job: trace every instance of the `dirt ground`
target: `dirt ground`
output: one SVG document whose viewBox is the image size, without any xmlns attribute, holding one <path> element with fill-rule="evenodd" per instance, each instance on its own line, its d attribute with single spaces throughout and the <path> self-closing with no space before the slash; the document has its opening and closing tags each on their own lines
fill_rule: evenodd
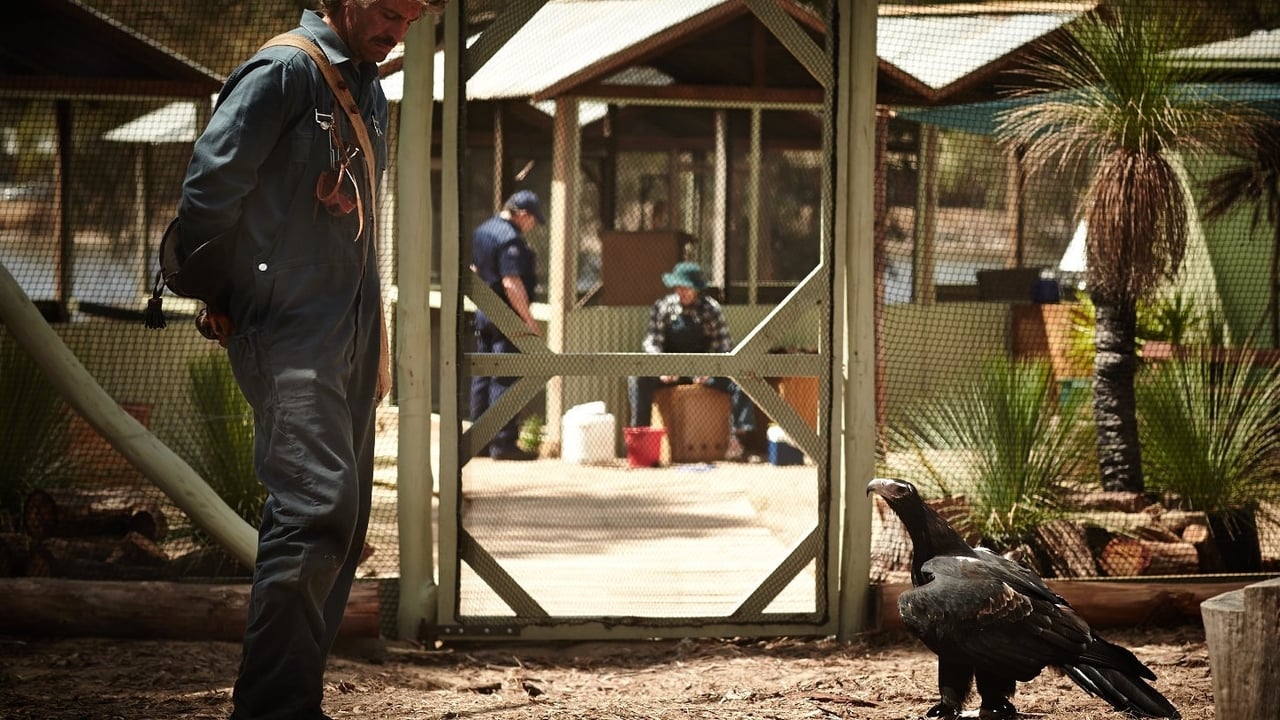
<svg viewBox="0 0 1280 720">
<path fill-rule="evenodd" d="M 325 711 L 336 720 L 362 718 L 386 720 L 473 719 L 662 720 L 679 718 L 801 720 L 833 718 L 900 720 L 920 718 L 936 700 L 934 656 L 904 634 L 877 633 L 846 644 L 830 639 L 702 640 L 546 645 L 449 644 L 435 650 L 384 641 L 343 648 L 330 662 L 325 693 Z M 130 640 L 0 638 L 0 718 L 7 720 L 220 720 L 227 717 L 239 650 L 235 643 L 134 641 Z M 1189 720 L 1214 718 L 1208 657 L 1201 627 L 1176 628 L 1112 630 L 1106 636 L 1132 649 L 1159 677 L 1157 684 Z M 1051 670 L 1021 687 L 1013 701 L 1024 716 L 1095 720 L 1125 718 Z"/>
</svg>

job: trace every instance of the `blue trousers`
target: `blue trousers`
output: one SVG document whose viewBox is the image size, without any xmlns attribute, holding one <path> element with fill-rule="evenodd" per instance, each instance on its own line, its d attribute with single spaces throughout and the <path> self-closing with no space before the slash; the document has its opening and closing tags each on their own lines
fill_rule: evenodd
<svg viewBox="0 0 1280 720">
<path fill-rule="evenodd" d="M 255 472 L 268 492 L 258 536 L 258 548 L 240 671 L 233 691 L 233 720 L 321 720 L 325 664 L 343 617 L 368 526 L 372 492 L 378 350 L 378 333 L 364 330 L 355 333 L 354 343 L 325 343 L 334 336 L 320 332 L 281 337 L 251 330 L 227 343 L 232 369 L 255 414 Z M 370 315 L 361 328 L 374 329 Z"/>
<path fill-rule="evenodd" d="M 474 422 L 506 392 L 519 378 L 515 377 L 499 377 L 477 376 L 472 378 L 470 389 L 470 419 Z M 491 324 L 484 318 L 477 316 L 476 353 L 519 353 L 518 348 Z M 503 426 L 489 442 L 489 448 L 494 449 L 501 448 L 508 449 L 516 447 L 519 431 L 517 420 L 515 416 Z"/>
<path fill-rule="evenodd" d="M 720 377 L 713 377 L 706 384 L 707 388 L 731 395 L 731 426 L 735 433 L 750 433 L 755 427 L 755 408 L 749 397 L 731 379 Z M 631 406 L 631 427 L 649 426 L 651 422 L 653 395 L 659 388 L 667 386 L 657 377 L 628 377 L 629 398 Z M 693 378 L 681 377 L 673 385 L 693 384 Z"/>
</svg>

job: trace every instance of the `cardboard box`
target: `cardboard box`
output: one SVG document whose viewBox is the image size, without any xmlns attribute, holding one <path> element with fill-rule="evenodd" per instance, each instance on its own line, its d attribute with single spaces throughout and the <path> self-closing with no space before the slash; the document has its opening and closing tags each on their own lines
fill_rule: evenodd
<svg viewBox="0 0 1280 720">
<path fill-rule="evenodd" d="M 727 394 L 698 385 L 680 385 L 659 389 L 654 395 L 653 425 L 667 428 L 663 448 L 662 464 L 724 461 L 730 433 L 730 399 Z"/>
</svg>

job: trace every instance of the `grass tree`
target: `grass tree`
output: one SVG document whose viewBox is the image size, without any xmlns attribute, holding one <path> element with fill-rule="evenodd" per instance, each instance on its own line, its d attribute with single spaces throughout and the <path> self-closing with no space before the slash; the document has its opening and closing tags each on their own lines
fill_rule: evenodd
<svg viewBox="0 0 1280 720">
<path fill-rule="evenodd" d="M 1178 272 L 1187 245 L 1189 199 L 1175 166 L 1175 153 L 1193 156 L 1236 146 L 1257 120 L 1254 114 L 1209 97 L 1187 68 L 1178 65 L 1165 51 L 1195 43 L 1194 24 L 1171 3 L 1151 0 L 1133 0 L 1104 13 L 1090 13 L 1079 18 L 1059 40 L 1046 46 L 1044 60 L 1028 73 L 1041 95 L 1005 113 L 997 131 L 1004 142 L 1023 150 L 1030 172 L 1089 172 L 1091 178 L 1081 209 L 1088 228 L 1086 284 L 1096 312 L 1093 413 L 1097 429 L 1098 459 L 1102 483 L 1107 489 L 1144 491 L 1134 388 L 1138 304 Z"/>
<path fill-rule="evenodd" d="M 1269 292 L 1266 313 L 1271 347 L 1280 347 L 1280 124 L 1268 123 L 1256 128 L 1251 142 L 1233 151 L 1237 163 L 1209 181 L 1207 190 L 1209 206 L 1205 216 L 1210 218 L 1221 217 L 1237 206 L 1252 206 L 1251 224 L 1256 229 L 1260 226 L 1264 211 L 1266 220 L 1272 227 L 1272 245 L 1269 262 L 1268 283 Z"/>
</svg>

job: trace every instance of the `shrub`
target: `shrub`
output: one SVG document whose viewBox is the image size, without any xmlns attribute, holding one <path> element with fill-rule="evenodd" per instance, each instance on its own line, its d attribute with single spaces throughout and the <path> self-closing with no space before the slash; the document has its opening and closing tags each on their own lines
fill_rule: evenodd
<svg viewBox="0 0 1280 720">
<path fill-rule="evenodd" d="M 38 487 L 65 483 L 67 466 L 65 447 L 68 422 L 67 408 L 59 395 L 27 353 L 11 339 L 0 337 L 0 427 L 6 430 L 0 433 L 0 512 L 18 515 L 29 492 Z"/>
<path fill-rule="evenodd" d="M 1258 508 L 1261 502 L 1280 498 L 1280 367 L 1260 367 L 1253 352 L 1228 353 L 1206 349 L 1195 355 L 1174 359 L 1147 369 L 1136 388 L 1137 408 L 1147 482 L 1152 489 L 1176 495 L 1189 508 L 1209 513 Z"/>
<path fill-rule="evenodd" d="M 984 361 L 977 382 L 921 401 L 905 415 L 905 419 L 889 427 L 888 437 L 892 448 L 906 453 L 915 460 L 905 471 L 894 468 L 931 494 L 966 496 L 971 510 L 966 523 L 981 536 L 984 543 L 996 549 L 1008 549 L 1029 538 L 1037 526 L 1060 515 L 1059 500 L 1064 488 L 1088 458 L 1086 424 L 1082 420 L 1082 396 L 1074 395 L 1059 403 L 1059 394 L 1048 363 L 1037 360 L 1012 361 L 1002 357 Z M 950 451 L 949 463 L 939 463 L 937 451 Z"/>
<path fill-rule="evenodd" d="M 227 503 L 241 517 L 255 527 L 260 523 L 266 492 L 256 477 L 253 464 L 254 424 L 252 411 L 236 383 L 225 355 L 220 352 L 193 358 L 188 367 L 190 396 L 196 411 L 190 438 L 181 451 L 186 460 Z"/>
</svg>

